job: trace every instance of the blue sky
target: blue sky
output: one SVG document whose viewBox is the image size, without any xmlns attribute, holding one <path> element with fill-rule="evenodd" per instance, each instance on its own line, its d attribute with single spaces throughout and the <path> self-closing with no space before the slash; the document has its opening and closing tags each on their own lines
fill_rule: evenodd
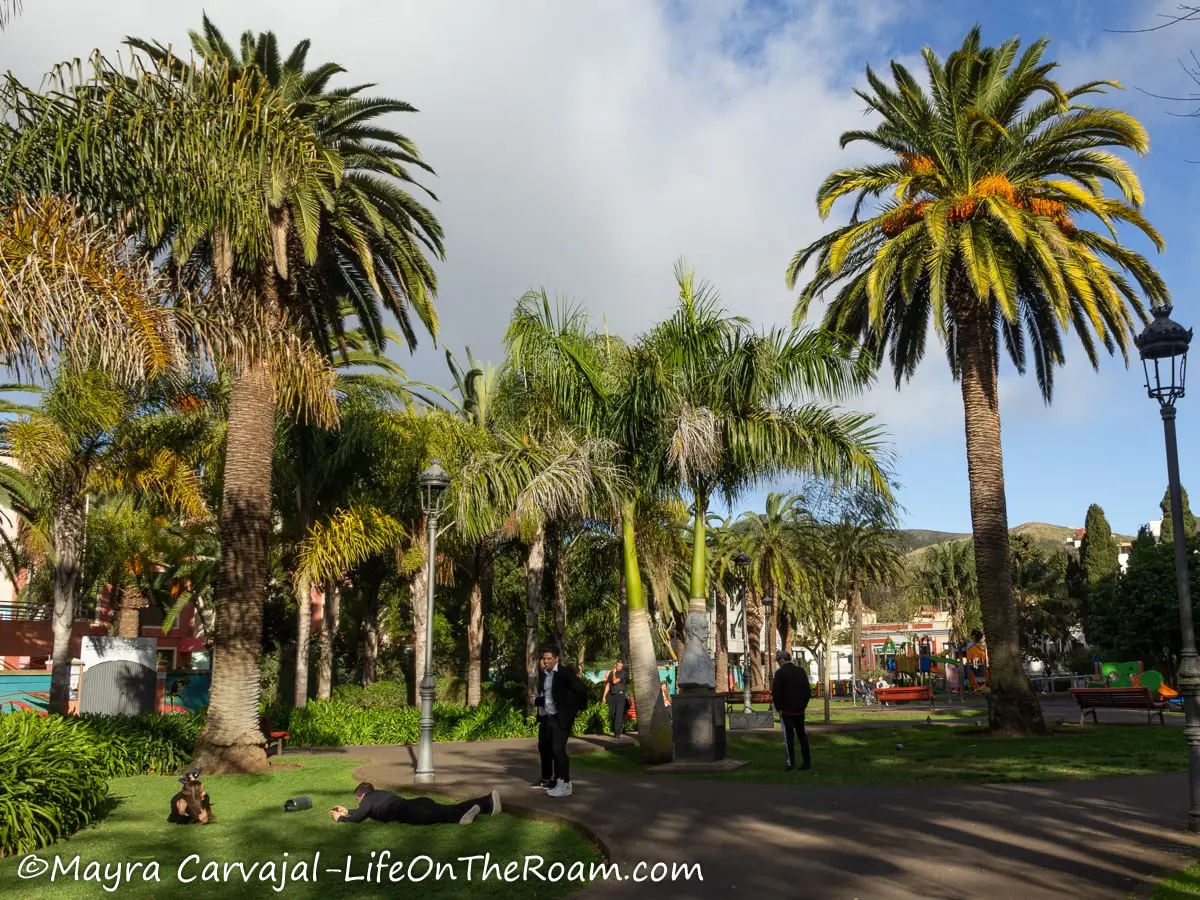
<svg viewBox="0 0 1200 900">
<path fill-rule="evenodd" d="M 830 170 L 871 158 L 865 149 L 838 149 L 838 135 L 863 124 L 862 103 L 852 95 L 868 63 L 883 72 L 893 57 L 918 70 L 925 43 L 945 56 L 978 21 L 988 43 L 1047 35 L 1063 83 L 1115 78 L 1127 88 L 1099 100 L 1133 111 L 1151 131 L 1152 152 L 1134 163 L 1147 192 L 1146 214 L 1165 237 L 1167 251 L 1153 257 L 1173 291 L 1177 320 L 1198 325 L 1195 214 L 1199 189 L 1200 120 L 1174 116 L 1191 108 L 1146 96 L 1198 92 L 1177 62 L 1200 43 L 1200 23 L 1149 34 L 1112 34 L 1104 31 L 1157 24 L 1156 12 L 1176 10 L 1177 0 L 1009 0 L 1003 4 L 946 0 L 608 0 L 604 3 L 563 3 L 556 0 L 459 0 L 455 3 L 291 0 L 124 0 L 120 4 L 37 0 L 0 35 L 3 63 L 34 84 L 54 63 L 100 49 L 111 56 L 128 34 L 183 46 L 205 9 L 231 40 L 245 29 L 276 31 L 283 47 L 312 38 L 310 61 L 338 60 L 349 71 L 342 83 L 376 82 L 378 93 L 406 99 L 420 110 L 397 122 L 438 173 L 424 180 L 439 198 L 430 204 L 446 230 L 447 258 L 439 267 L 440 345 L 424 340 L 414 355 L 397 352 L 413 378 L 448 384 L 443 347 L 499 361 L 504 327 L 517 297 L 539 287 L 587 306 L 597 326 L 632 338 L 669 314 L 676 300 L 671 267 L 681 254 L 720 290 L 727 306 L 765 326 L 788 321 L 795 298 L 783 282 L 789 257 L 834 223 L 818 221 L 813 197 Z M 1041 521 L 1080 526 L 1089 503 L 1101 503 L 1116 530 L 1129 533 L 1157 515 L 1166 480 L 1160 419 L 1141 387 L 1140 366 L 1106 358 L 1094 374 L 1072 337 L 1051 408 L 1042 404 L 1033 380 L 1006 372 L 1001 387 L 1009 522 Z M 966 532 L 970 523 L 961 404 L 940 349 L 932 343 L 914 382 L 896 392 L 888 378 L 852 405 L 876 413 L 893 437 L 908 526 Z M 1179 431 L 1184 484 L 1200 489 L 1200 473 L 1190 452 L 1200 436 L 1200 389 L 1179 404 Z M 764 489 L 743 497 L 734 512 L 761 507 Z"/>
<path fill-rule="evenodd" d="M 1051 39 L 1049 57 L 1064 60 L 1064 83 L 1104 78 L 1122 81 L 1126 90 L 1107 101 L 1138 113 L 1151 133 L 1152 153 L 1135 163 L 1147 196 L 1146 211 L 1166 241 L 1168 251 L 1158 256 L 1141 236 L 1129 236 L 1158 265 L 1172 291 L 1176 319 L 1190 328 L 1196 320 L 1195 214 L 1200 166 L 1188 160 L 1200 160 L 1200 120 L 1179 116 L 1199 106 L 1146 97 L 1146 93 L 1183 97 L 1200 90 L 1189 81 L 1179 62 L 1193 44 L 1200 52 L 1200 25 L 1183 23 L 1153 34 L 1112 34 L 1108 30 L 1144 28 L 1157 23 L 1147 5 L 1103 0 L 1067 0 L 1051 3 L 1016 0 L 1000 4 L 928 0 L 910 6 L 910 14 L 864 59 L 881 72 L 890 58 L 913 57 L 925 43 L 943 55 L 953 49 L 972 25 L 979 23 L 988 44 L 1018 35 L 1026 43 L 1045 35 Z M 1006 390 L 1002 411 L 1010 525 L 1036 520 L 1080 527 L 1088 504 L 1101 503 L 1116 530 L 1132 534 L 1145 521 L 1155 518 L 1166 483 L 1162 431 L 1156 405 L 1146 398 L 1135 350 L 1127 370 L 1119 357 L 1102 359 L 1100 374 L 1093 373 L 1072 337 L 1053 406 L 1046 408 L 1030 393 L 1034 380 L 1028 376 L 1016 403 Z M 930 440 L 910 431 L 896 442 L 901 498 L 908 527 L 969 532 L 970 518 L 961 410 L 950 397 L 941 413 L 928 412 L 928 425 L 954 423 Z M 1198 472 L 1191 449 L 1200 435 L 1200 410 L 1187 397 L 1180 402 L 1178 423 L 1182 475 L 1185 489 Z M 921 372 L 950 382 L 944 357 L 932 341 Z M 763 0 L 778 22 L 795 15 L 783 3 Z M 742 42 L 738 52 L 751 60 L 762 48 Z M 1110 65 L 1088 65 L 1091 52 Z M 744 499 L 753 509 L 761 493 Z M 888 423 L 886 400 L 879 417 Z"/>
</svg>

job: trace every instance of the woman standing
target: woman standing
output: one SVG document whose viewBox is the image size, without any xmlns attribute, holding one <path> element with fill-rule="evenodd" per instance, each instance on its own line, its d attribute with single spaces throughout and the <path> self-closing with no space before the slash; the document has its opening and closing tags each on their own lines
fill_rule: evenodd
<svg viewBox="0 0 1200 900">
<path fill-rule="evenodd" d="M 619 738 L 623 733 L 623 725 L 627 699 L 627 688 L 628 676 L 625 670 L 623 661 L 618 660 L 613 670 L 606 676 L 604 691 L 602 697 L 602 703 L 607 703 L 610 714 L 613 734 Z"/>
</svg>

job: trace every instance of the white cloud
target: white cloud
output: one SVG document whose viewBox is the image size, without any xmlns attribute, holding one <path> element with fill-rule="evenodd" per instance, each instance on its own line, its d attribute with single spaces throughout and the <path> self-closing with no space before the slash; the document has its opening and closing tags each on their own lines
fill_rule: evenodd
<svg viewBox="0 0 1200 900">
<path fill-rule="evenodd" d="M 94 46 L 113 54 L 130 34 L 185 46 L 205 10 L 232 41 L 245 29 L 274 29 L 284 48 L 311 37 L 310 61 L 337 60 L 349 70 L 342 83 L 376 82 L 378 93 L 406 99 L 421 111 L 398 122 L 439 173 L 428 181 L 441 200 L 432 206 L 445 228 L 448 256 L 440 271 L 441 344 L 498 361 L 501 336 L 517 296 L 540 286 L 588 305 L 598 326 L 603 314 L 613 332 L 632 335 L 665 316 L 674 304 L 672 264 L 681 253 L 720 290 L 728 306 L 762 324 L 788 321 L 794 297 L 784 286 L 784 270 L 793 252 L 821 233 L 813 197 L 822 178 L 870 151 L 838 148 L 839 133 L 863 125 L 862 103 L 849 89 L 862 82 L 865 62 L 883 70 L 890 58 L 919 49 L 887 45 L 898 19 L 932 12 L 909 3 L 841 2 L 754 4 L 717 0 L 698 4 L 616 0 L 600 3 L 468 0 L 319 3 L 307 0 L 212 0 L 205 2 L 35 0 L 0 36 L 4 64 L 33 82 L 57 60 L 86 55 Z M 940 347 L 932 341 L 916 379 L 897 393 L 887 372 L 861 406 L 878 412 L 904 454 L 915 454 L 925 442 L 962 441 L 962 408 Z M 1064 81 L 1111 76 L 1150 86 L 1149 73 L 1162 67 L 1161 44 L 1109 34 L 1085 49 L 1055 40 L 1050 53 L 1064 62 Z M 1046 416 L 1032 378 L 1003 380 L 1004 424 L 1039 423 L 1060 428 L 1072 394 L 1104 388 L 1078 361 L 1061 376 L 1056 417 Z M 444 365 L 427 340 L 415 359 L 405 361 L 415 378 L 444 380 Z M 1187 36 L 1168 36 L 1172 56 Z M 1130 379 L 1116 362 L 1104 368 Z"/>
</svg>

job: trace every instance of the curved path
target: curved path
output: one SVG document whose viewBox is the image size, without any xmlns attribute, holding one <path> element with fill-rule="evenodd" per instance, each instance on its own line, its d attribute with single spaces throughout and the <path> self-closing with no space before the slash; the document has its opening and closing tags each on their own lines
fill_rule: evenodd
<svg viewBox="0 0 1200 900">
<path fill-rule="evenodd" d="M 1186 773 L 1036 785 L 906 786 L 861 788 L 751 784 L 663 775 L 621 775 L 574 771 L 574 795 L 557 801 L 527 786 L 539 773 L 535 740 L 435 744 L 436 784 L 425 789 L 465 798 L 498 787 L 508 808 L 518 814 L 556 816 L 585 827 L 628 873 L 639 862 L 700 863 L 704 879 L 653 884 L 593 882 L 580 897 L 706 898 L 727 896 L 733 890 L 744 896 L 814 898 L 1066 898 L 1124 898 L 1200 852 L 1200 838 L 1183 830 L 1187 807 Z M 369 760 L 355 775 L 385 788 L 414 792 L 415 748 L 407 746 L 341 748 L 341 752 Z M 571 754 L 594 752 L 613 738 L 592 736 L 571 741 Z M 837 761 L 817 758 L 815 766 L 833 766 Z"/>
</svg>

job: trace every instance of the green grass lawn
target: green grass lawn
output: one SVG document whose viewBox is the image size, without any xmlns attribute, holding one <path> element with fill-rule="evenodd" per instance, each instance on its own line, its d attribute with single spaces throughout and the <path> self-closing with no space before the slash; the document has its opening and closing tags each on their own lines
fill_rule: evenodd
<svg viewBox="0 0 1200 900">
<path fill-rule="evenodd" d="M 1156 887 L 1151 896 L 1151 900 L 1186 900 L 1190 898 L 1200 897 L 1200 863 L 1193 863 L 1179 871 Z"/>
<path fill-rule="evenodd" d="M 367 821 L 359 825 L 334 824 L 327 810 L 338 804 L 353 809 L 356 761 L 334 756 L 288 756 L 285 763 L 302 763 L 300 768 L 280 768 L 264 776 L 214 776 L 203 778 L 214 810 L 214 823 L 202 826 L 178 826 L 166 823 L 169 800 L 179 786 L 175 777 L 143 776 L 112 781 L 113 808 L 102 821 L 36 854 L 52 864 L 56 854 L 66 865 L 78 854 L 80 880 L 17 877 L 21 856 L 0 861 L 0 896 L 15 900 L 50 897 L 97 898 L 111 896 L 101 883 L 82 881 L 88 863 L 95 860 L 102 878 L 111 888 L 113 877 L 103 878 L 105 865 L 159 862 L 158 882 L 143 882 L 144 867 L 121 881 L 117 895 L 135 898 L 169 898 L 230 896 L 319 898 L 394 896 L 419 890 L 423 898 L 494 897 L 557 898 L 583 882 L 541 882 L 534 876 L 508 884 L 495 874 L 482 881 L 480 860 L 475 862 L 468 882 L 466 864 L 457 858 L 488 853 L 501 872 L 515 859 L 518 879 L 527 853 L 545 856 L 544 874 L 555 859 L 567 865 L 581 860 L 584 872 L 601 860 L 599 850 L 568 828 L 501 815 L 477 819 L 472 825 L 405 826 Z M 247 884 L 235 869 L 226 880 L 202 881 L 207 862 L 261 864 Z M 424 855 L 441 864 L 453 864 L 456 880 L 451 880 L 446 868 L 413 885 L 405 873 L 409 861 L 418 880 L 428 864 L 414 858 Z M 314 806 L 305 812 L 283 813 L 285 799 L 310 795 Z M 197 876 L 193 883 L 179 883 L 178 868 L 190 853 L 200 857 L 184 869 L 183 878 Z M 307 862 L 308 882 L 290 879 L 299 862 Z M 378 880 L 373 864 L 386 849 L 391 855 Z M 393 871 L 406 879 L 392 884 L 388 879 L 392 862 L 406 865 Z M 351 878 L 370 873 L 370 880 L 347 881 L 345 870 L 349 855 Z M 283 890 L 275 892 L 285 865 L 290 877 Z M 315 881 L 312 860 L 320 851 Z M 274 860 L 274 874 L 264 868 Z"/>
<path fill-rule="evenodd" d="M 1194 863 L 1178 872 L 1157 886 L 1151 895 L 1151 900 L 1185 900 L 1191 898 L 1200 897 L 1200 863 Z"/>
<path fill-rule="evenodd" d="M 885 707 L 878 705 L 867 707 L 840 702 L 831 704 L 831 722 L 889 721 L 908 720 L 923 722 L 927 716 L 935 721 L 976 720 L 986 720 L 987 712 L 984 707 L 966 707 L 949 710 L 944 709 L 931 713 L 926 702 Z M 814 699 L 808 708 L 808 721 L 811 726 L 823 724 L 823 700 Z M 773 708 L 768 704 L 752 704 L 752 710 L 763 713 Z M 743 705 L 739 703 L 731 708 L 735 713 L 743 711 Z"/>
<path fill-rule="evenodd" d="M 1031 739 L 996 738 L 975 727 L 897 727 L 811 735 L 813 770 L 785 772 L 781 731 L 768 735 L 729 735 L 727 757 L 748 761 L 747 765 L 729 774 L 662 776 L 712 778 L 754 782 L 829 785 L 864 785 L 1025 782 L 1084 779 L 1186 770 L 1187 758 L 1180 729 L 1142 726 L 1061 726 L 1050 737 Z M 636 747 L 630 746 L 581 755 L 573 759 L 580 769 L 609 772 L 643 772 Z"/>
</svg>

